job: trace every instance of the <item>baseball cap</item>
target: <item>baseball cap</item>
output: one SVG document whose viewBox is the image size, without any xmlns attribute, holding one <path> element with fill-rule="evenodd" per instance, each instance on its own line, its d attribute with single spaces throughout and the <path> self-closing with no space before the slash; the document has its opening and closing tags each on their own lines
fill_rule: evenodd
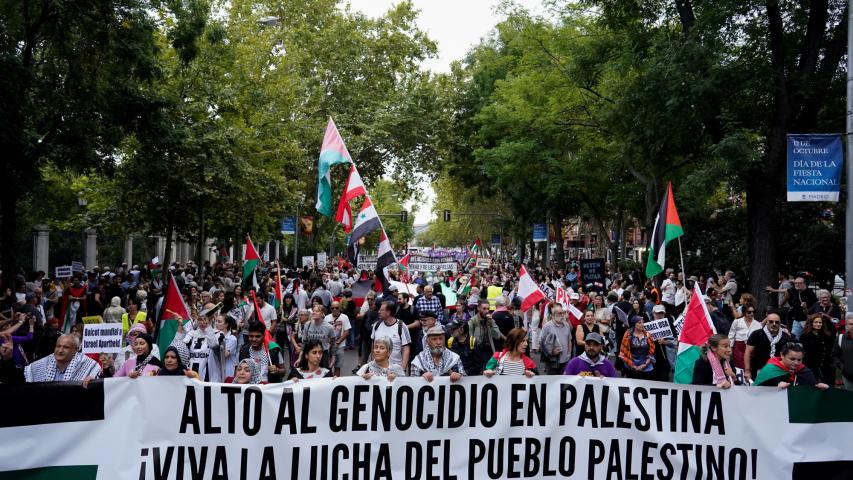
<svg viewBox="0 0 853 480">
<path fill-rule="evenodd" d="M 666 313 L 666 308 L 662 305 L 655 305 L 653 308 L 653 313 Z"/>
<path fill-rule="evenodd" d="M 604 341 L 602 336 L 598 333 L 594 332 L 590 332 L 585 338 L 585 342 L 591 342 L 589 341 L 595 342 L 601 345 L 603 345 Z"/>
<path fill-rule="evenodd" d="M 437 318 L 436 312 L 428 310 L 420 311 L 419 318 L 426 318 L 428 317 L 433 318 Z"/>
</svg>

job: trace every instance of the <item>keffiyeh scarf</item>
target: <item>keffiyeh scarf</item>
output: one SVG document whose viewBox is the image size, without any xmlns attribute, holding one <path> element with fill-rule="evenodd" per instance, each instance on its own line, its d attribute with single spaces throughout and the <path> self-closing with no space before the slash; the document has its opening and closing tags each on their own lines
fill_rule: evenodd
<svg viewBox="0 0 853 480">
<path fill-rule="evenodd" d="M 251 372 L 251 377 L 248 383 L 252 384 L 256 384 L 260 383 L 261 379 L 261 369 L 255 361 L 251 358 L 247 358 L 240 361 L 238 365 L 247 364 L 250 368 Z M 238 383 L 235 375 L 231 383 Z"/>
<path fill-rule="evenodd" d="M 81 381 L 87 377 L 95 378 L 100 376 L 100 367 L 94 360 L 77 352 L 66 368 L 62 377 L 62 381 Z M 27 382 L 53 382 L 57 371 L 57 364 L 54 354 L 32 363 L 25 368 L 25 378 Z"/>
<path fill-rule="evenodd" d="M 777 334 L 774 337 L 766 325 L 763 330 L 767 337 L 770 342 L 770 358 L 774 358 L 776 355 L 776 346 L 782 337 L 782 329 L 779 330 Z"/>
</svg>

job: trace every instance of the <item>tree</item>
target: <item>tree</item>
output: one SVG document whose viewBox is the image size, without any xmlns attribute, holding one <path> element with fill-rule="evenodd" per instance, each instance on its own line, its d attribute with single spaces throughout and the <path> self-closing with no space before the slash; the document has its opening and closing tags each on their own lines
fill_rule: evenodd
<svg viewBox="0 0 853 480">
<path fill-rule="evenodd" d="M 4 153 L 0 165 L 5 185 L 0 191 L 0 260 L 5 285 L 10 285 L 16 272 L 15 245 L 19 201 L 40 183 L 42 168 L 50 163 L 67 171 L 92 167 L 110 169 L 116 157 L 118 145 L 150 103 L 145 86 L 155 78 L 157 71 L 154 60 L 156 49 L 152 34 L 154 24 L 147 14 L 147 3 L 134 0 L 103 1 L 95 0 L 40 2 L 4 1 L 0 5 L 3 28 L 0 32 L 0 109 L 0 148 Z"/>
</svg>

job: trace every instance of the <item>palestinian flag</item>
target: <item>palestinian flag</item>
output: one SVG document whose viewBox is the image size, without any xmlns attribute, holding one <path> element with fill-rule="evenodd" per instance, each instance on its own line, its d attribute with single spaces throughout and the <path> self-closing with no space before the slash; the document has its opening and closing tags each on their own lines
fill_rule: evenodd
<svg viewBox="0 0 853 480">
<path fill-rule="evenodd" d="M 160 351 L 164 352 L 174 339 L 178 328 L 178 322 L 185 322 L 191 319 L 190 311 L 185 302 L 173 275 L 169 275 L 168 285 L 165 293 L 162 307 L 159 317 L 160 321 L 156 327 L 155 338 Z"/>
<path fill-rule="evenodd" d="M 281 271 L 280 267 L 276 261 L 277 270 L 276 273 L 276 282 L 274 296 L 274 306 L 277 311 L 281 311 L 283 303 L 283 292 L 281 280 Z"/>
<path fill-rule="evenodd" d="M 669 182 L 658 213 L 651 238 L 646 269 L 646 276 L 651 278 L 663 271 L 665 267 L 666 247 L 669 242 L 683 235 L 683 229 L 675 206 L 671 182 Z"/>
<path fill-rule="evenodd" d="M 399 266 L 400 267 L 405 270 L 408 270 L 410 261 L 411 254 L 407 254 L 403 257 L 397 262 Z"/>
<path fill-rule="evenodd" d="M 682 330 L 678 339 L 679 345 L 673 382 L 687 384 L 692 384 L 694 364 L 700 357 L 702 346 L 706 344 L 709 338 L 716 333 L 713 323 L 698 284 L 696 284 L 684 318 Z"/>
<path fill-rule="evenodd" d="M 255 274 L 256 269 L 260 261 L 260 257 L 249 236 L 247 234 L 246 241 L 246 247 L 243 266 L 242 279 L 245 289 L 252 286 L 257 287 L 257 280 Z M 247 280 L 252 276 L 252 284 Z"/>
<path fill-rule="evenodd" d="M 785 376 L 791 378 L 794 372 L 787 370 L 779 358 L 774 357 L 770 359 L 766 365 L 759 370 L 755 378 L 754 385 L 759 386 L 766 381 L 778 377 Z M 805 367 L 801 364 L 799 369 L 796 371 L 798 371 Z M 790 382 L 793 380 L 785 380 Z"/>
</svg>

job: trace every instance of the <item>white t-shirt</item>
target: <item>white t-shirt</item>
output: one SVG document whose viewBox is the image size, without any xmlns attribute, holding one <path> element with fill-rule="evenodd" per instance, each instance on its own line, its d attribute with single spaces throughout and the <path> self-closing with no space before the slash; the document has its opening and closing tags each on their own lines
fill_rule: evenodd
<svg viewBox="0 0 853 480">
<path fill-rule="evenodd" d="M 324 321 L 329 324 L 334 328 L 335 332 L 337 338 L 340 338 L 342 332 L 351 330 L 351 323 L 346 314 L 341 313 L 336 320 L 333 315 L 329 314 L 324 317 Z"/>
<path fill-rule="evenodd" d="M 662 282 L 661 289 L 662 301 L 671 305 L 675 305 L 676 286 L 674 281 L 668 278 Z"/>
<path fill-rule="evenodd" d="M 402 363 L 402 347 L 411 344 L 411 337 L 408 328 L 401 323 L 401 329 L 397 324 L 401 322 L 398 320 L 389 327 L 384 321 L 379 321 L 372 331 L 371 338 L 374 339 L 384 337 L 388 337 L 392 343 L 392 351 L 390 355 L 390 362 L 401 365 Z"/>
<path fill-rule="evenodd" d="M 277 313 L 275 308 L 269 303 L 265 303 L 263 307 L 260 307 L 260 311 L 262 319 L 267 328 L 270 328 L 272 321 L 277 320 Z"/>
</svg>

